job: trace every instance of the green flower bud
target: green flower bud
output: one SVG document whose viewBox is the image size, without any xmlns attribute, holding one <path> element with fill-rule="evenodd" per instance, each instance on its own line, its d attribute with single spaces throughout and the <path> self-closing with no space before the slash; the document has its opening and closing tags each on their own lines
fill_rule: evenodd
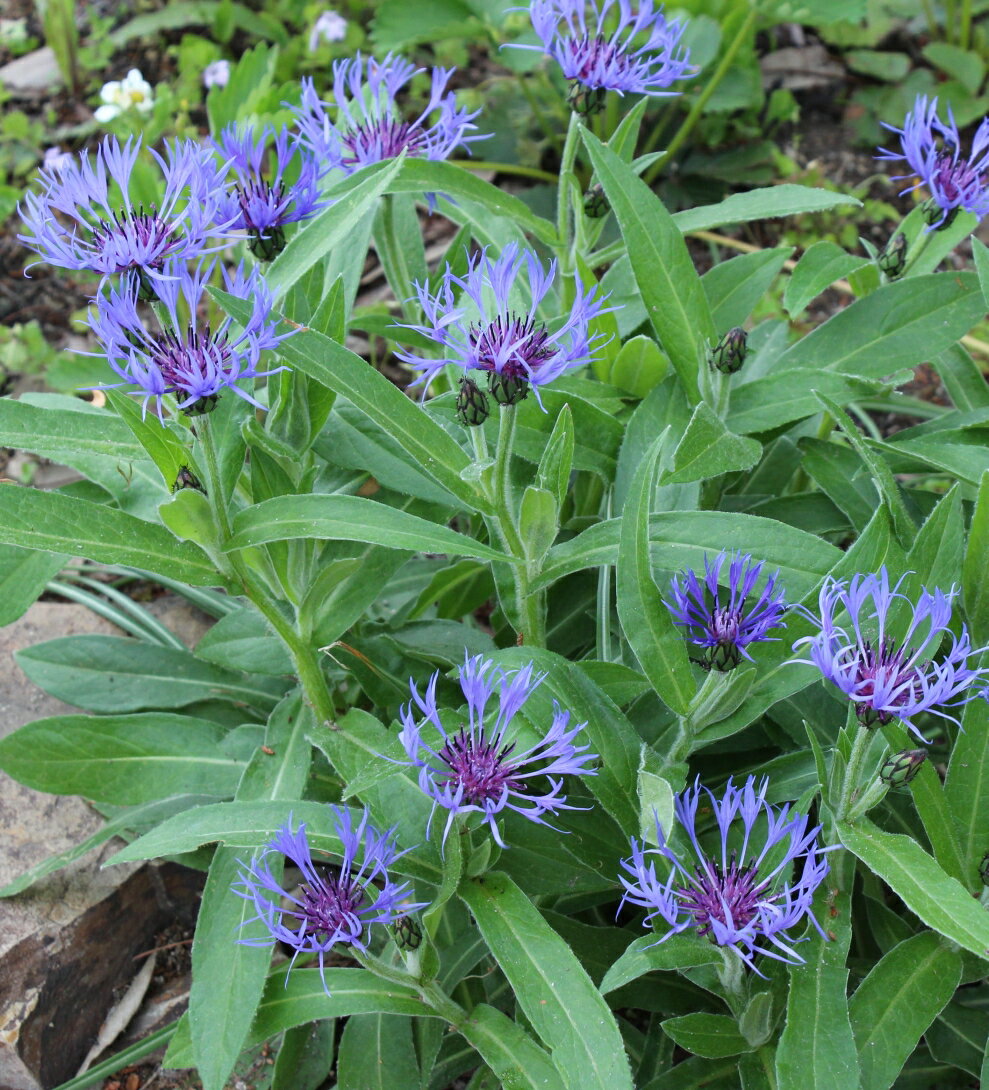
<svg viewBox="0 0 989 1090">
<path fill-rule="evenodd" d="M 489 374 L 489 391 L 496 402 L 502 406 L 509 406 L 517 404 L 527 397 L 529 390 L 529 381 L 523 376 L 514 376 L 492 371 Z"/>
<path fill-rule="evenodd" d="M 989 886 L 989 852 L 986 852 L 980 861 L 978 869 L 980 877 L 984 885 Z"/>
<path fill-rule="evenodd" d="M 395 941 L 401 950 L 417 950 L 422 942 L 423 935 L 421 927 L 412 917 L 406 915 L 398 918 L 394 924 Z"/>
<path fill-rule="evenodd" d="M 572 111 L 586 118 L 590 117 L 601 110 L 604 106 L 606 95 L 606 90 L 600 87 L 592 88 L 586 86 L 578 80 L 574 79 L 570 83 L 567 102 Z"/>
<path fill-rule="evenodd" d="M 456 401 L 456 409 L 458 418 L 463 425 L 468 427 L 482 425 L 489 416 L 489 405 L 487 396 L 470 377 L 466 377 L 461 380 L 459 392 Z"/>
<path fill-rule="evenodd" d="M 907 241 L 905 236 L 901 234 L 891 239 L 879 254 L 877 260 L 878 267 L 890 280 L 895 279 L 902 274 L 906 266 L 907 250 Z"/>
<path fill-rule="evenodd" d="M 205 489 L 202 483 L 199 479 L 191 470 L 188 466 L 182 466 L 177 474 L 171 490 L 173 493 L 183 489 L 189 488 L 205 493 Z"/>
<path fill-rule="evenodd" d="M 740 327 L 734 327 L 725 334 L 711 352 L 710 361 L 712 368 L 724 374 L 733 374 L 740 370 L 745 360 L 747 353 L 747 333 Z"/>
<path fill-rule="evenodd" d="M 584 194 L 583 209 L 588 218 L 595 219 L 603 217 L 609 210 L 610 206 L 600 183 L 596 183 Z"/>
<path fill-rule="evenodd" d="M 182 411 L 186 416 L 192 417 L 204 415 L 212 412 L 215 408 L 219 400 L 219 394 L 212 394 L 200 398 L 193 403 L 185 407 Z"/>
<path fill-rule="evenodd" d="M 957 207 L 953 208 L 946 214 L 933 196 L 921 206 L 924 220 L 930 226 L 937 224 L 936 230 L 944 230 L 951 226 L 959 211 Z M 942 215 L 944 216 L 943 222 L 937 223 Z"/>
<path fill-rule="evenodd" d="M 892 755 L 884 762 L 879 773 L 881 780 L 892 788 L 903 787 L 912 781 L 927 758 L 927 751 L 920 749 L 901 751 Z"/>
<path fill-rule="evenodd" d="M 281 253 L 286 244 L 284 229 L 280 226 L 275 226 L 264 229 L 263 235 L 256 231 L 252 231 L 248 246 L 249 250 L 259 261 L 270 262 Z"/>
</svg>

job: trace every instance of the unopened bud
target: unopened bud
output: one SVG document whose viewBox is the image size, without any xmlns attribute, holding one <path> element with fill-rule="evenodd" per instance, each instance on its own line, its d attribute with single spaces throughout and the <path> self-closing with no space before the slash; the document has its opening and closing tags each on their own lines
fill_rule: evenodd
<svg viewBox="0 0 989 1090">
<path fill-rule="evenodd" d="M 584 194 L 583 208 L 586 215 L 592 219 L 598 219 L 604 216 L 609 210 L 610 206 L 600 183 L 596 183 Z"/>
<path fill-rule="evenodd" d="M 899 277 L 905 269 L 907 256 L 907 239 L 902 233 L 890 240 L 878 256 L 877 261 L 879 269 L 891 280 Z"/>
<path fill-rule="evenodd" d="M 921 766 L 927 758 L 927 751 L 920 749 L 901 751 L 892 755 L 885 761 L 880 770 L 880 779 L 892 788 L 902 787 L 910 783 L 917 774 Z"/>
<path fill-rule="evenodd" d="M 713 368 L 724 374 L 733 374 L 740 370 L 745 360 L 747 353 L 747 333 L 740 327 L 734 327 L 725 334 L 711 352 L 710 361 Z"/>
<path fill-rule="evenodd" d="M 281 253 L 286 244 L 284 229 L 280 226 L 272 226 L 267 228 L 262 232 L 258 230 L 252 231 L 248 247 L 253 256 L 260 261 L 270 262 Z"/>
<path fill-rule="evenodd" d="M 529 390 L 529 383 L 524 375 L 513 375 L 491 371 L 489 375 L 489 391 L 496 402 L 502 406 L 509 406 L 517 404 L 527 397 Z"/>
<path fill-rule="evenodd" d="M 978 868 L 979 875 L 984 885 L 989 886 L 989 852 L 986 852 L 980 861 Z"/>
<path fill-rule="evenodd" d="M 412 917 L 406 915 L 398 918 L 394 924 L 395 941 L 401 950 L 417 950 L 422 942 L 423 935 L 421 927 Z"/>
<path fill-rule="evenodd" d="M 487 396 L 470 377 L 465 377 L 461 381 L 460 387 L 456 401 L 456 409 L 458 418 L 463 425 L 468 427 L 482 425 L 488 417 L 490 410 Z"/>
<path fill-rule="evenodd" d="M 182 466 L 178 472 L 172 487 L 172 492 L 177 492 L 183 489 L 193 489 L 197 491 L 205 493 L 205 489 L 202 483 L 199 479 L 191 470 L 188 466 Z"/>
</svg>

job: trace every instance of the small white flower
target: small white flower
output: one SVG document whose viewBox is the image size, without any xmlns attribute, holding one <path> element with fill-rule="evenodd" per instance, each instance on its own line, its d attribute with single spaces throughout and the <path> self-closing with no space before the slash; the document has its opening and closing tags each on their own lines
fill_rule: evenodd
<svg viewBox="0 0 989 1090">
<path fill-rule="evenodd" d="M 151 112 L 154 104 L 153 89 L 138 69 L 131 69 L 123 81 L 110 81 L 101 88 L 100 97 L 103 104 L 95 112 L 95 117 L 98 122 L 105 123 L 111 121 L 124 111 L 132 108 L 145 115 Z"/>
<path fill-rule="evenodd" d="M 0 43 L 10 46 L 21 45 L 28 41 L 29 36 L 27 26 L 27 20 L 23 18 L 12 19 L 2 18 L 0 22 Z"/>
<path fill-rule="evenodd" d="M 223 88 L 227 85 L 230 75 L 230 62 L 225 59 L 219 59 L 206 66 L 202 73 L 202 82 L 207 89 L 216 86 Z"/>
<path fill-rule="evenodd" d="M 315 51 L 318 47 L 321 39 L 329 43 L 343 40 L 346 36 L 347 20 L 332 9 L 327 9 L 317 19 L 311 32 L 309 40 L 309 51 Z"/>
</svg>

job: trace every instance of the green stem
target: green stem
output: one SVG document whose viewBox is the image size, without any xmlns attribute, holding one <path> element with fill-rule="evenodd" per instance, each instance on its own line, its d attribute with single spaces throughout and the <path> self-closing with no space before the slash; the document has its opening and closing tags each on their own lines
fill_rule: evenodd
<svg viewBox="0 0 989 1090">
<path fill-rule="evenodd" d="M 952 43 L 953 33 L 957 25 L 957 19 L 956 4 L 955 0 L 945 0 L 945 39 L 948 43 Z"/>
<path fill-rule="evenodd" d="M 335 709 L 322 670 L 318 655 L 307 639 L 301 637 L 273 600 L 266 589 L 257 586 L 247 565 L 239 554 L 235 552 L 229 554 L 232 567 L 248 599 L 256 606 L 285 644 L 293 660 L 297 676 L 307 699 L 321 723 L 331 722 L 335 717 Z M 223 542 L 232 536 L 226 498 L 224 494 L 211 418 L 206 414 L 197 423 L 197 432 L 203 453 L 207 478 L 208 495 Z"/>
<path fill-rule="evenodd" d="M 444 993 L 435 981 L 421 981 L 403 969 L 387 964 L 379 958 L 367 952 L 352 948 L 351 954 L 365 969 L 387 982 L 415 989 L 423 1001 L 438 1015 L 459 1030 L 467 1017 L 467 1012 Z"/>
<path fill-rule="evenodd" d="M 574 265 L 572 251 L 570 185 L 578 145 L 580 120 L 576 112 L 571 114 L 561 160 L 557 198 L 557 225 L 559 241 L 558 253 L 562 278 L 563 311 L 567 311 L 572 303 L 572 298 L 566 299 L 568 291 L 572 292 L 574 288 L 573 284 L 568 282 Z"/>
<path fill-rule="evenodd" d="M 870 728 L 860 725 L 856 734 L 845 772 L 838 806 L 836 810 L 836 819 L 840 821 L 846 819 L 849 815 L 856 797 L 863 764 L 868 754 L 871 745 L 872 733 Z"/>
<path fill-rule="evenodd" d="M 646 173 L 646 182 L 653 182 L 668 161 L 674 156 L 691 133 L 708 102 L 726 75 L 744 42 L 748 40 L 757 18 L 757 10 L 753 4 L 715 71 L 705 84 L 703 89 L 694 102 L 687 116 L 663 153 L 652 165 Z"/>
<path fill-rule="evenodd" d="M 921 0 L 928 29 L 929 36 L 935 41 L 938 36 L 938 27 L 933 7 L 931 0 Z"/>
<path fill-rule="evenodd" d="M 972 0 L 962 0 L 962 6 L 959 30 L 959 39 L 958 43 L 961 49 L 966 50 L 970 49 L 970 40 L 972 16 Z"/>
<path fill-rule="evenodd" d="M 481 160 L 448 160 L 454 165 L 469 171 L 494 171 L 499 174 L 506 174 L 530 178 L 554 184 L 558 182 L 558 176 L 537 168 L 502 162 Z"/>
<path fill-rule="evenodd" d="M 518 81 L 518 85 L 541 129 L 549 142 L 554 148 L 559 146 L 559 139 L 557 130 L 549 123 L 544 112 L 525 77 Z"/>
</svg>

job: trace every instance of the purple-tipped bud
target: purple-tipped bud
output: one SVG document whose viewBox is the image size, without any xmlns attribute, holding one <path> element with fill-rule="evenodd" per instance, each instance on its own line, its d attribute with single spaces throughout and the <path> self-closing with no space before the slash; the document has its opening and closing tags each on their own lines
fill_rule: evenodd
<svg viewBox="0 0 989 1090">
<path fill-rule="evenodd" d="M 482 426 L 490 414 L 488 398 L 473 379 L 465 376 L 461 381 L 456 401 L 456 408 L 458 419 L 466 427 Z"/>
<path fill-rule="evenodd" d="M 906 265 L 908 247 L 906 238 L 903 234 L 899 234 L 889 241 L 882 251 L 878 255 L 877 262 L 879 269 L 891 280 L 895 279 L 902 275 Z"/>
<path fill-rule="evenodd" d="M 927 750 L 920 749 L 902 750 L 890 756 L 881 767 L 879 775 L 881 780 L 893 789 L 905 786 L 913 780 L 927 758 Z"/>
<path fill-rule="evenodd" d="M 712 368 L 726 375 L 734 374 L 741 369 L 747 354 L 747 333 L 742 327 L 732 327 L 719 341 L 711 352 L 710 361 Z"/>
</svg>

